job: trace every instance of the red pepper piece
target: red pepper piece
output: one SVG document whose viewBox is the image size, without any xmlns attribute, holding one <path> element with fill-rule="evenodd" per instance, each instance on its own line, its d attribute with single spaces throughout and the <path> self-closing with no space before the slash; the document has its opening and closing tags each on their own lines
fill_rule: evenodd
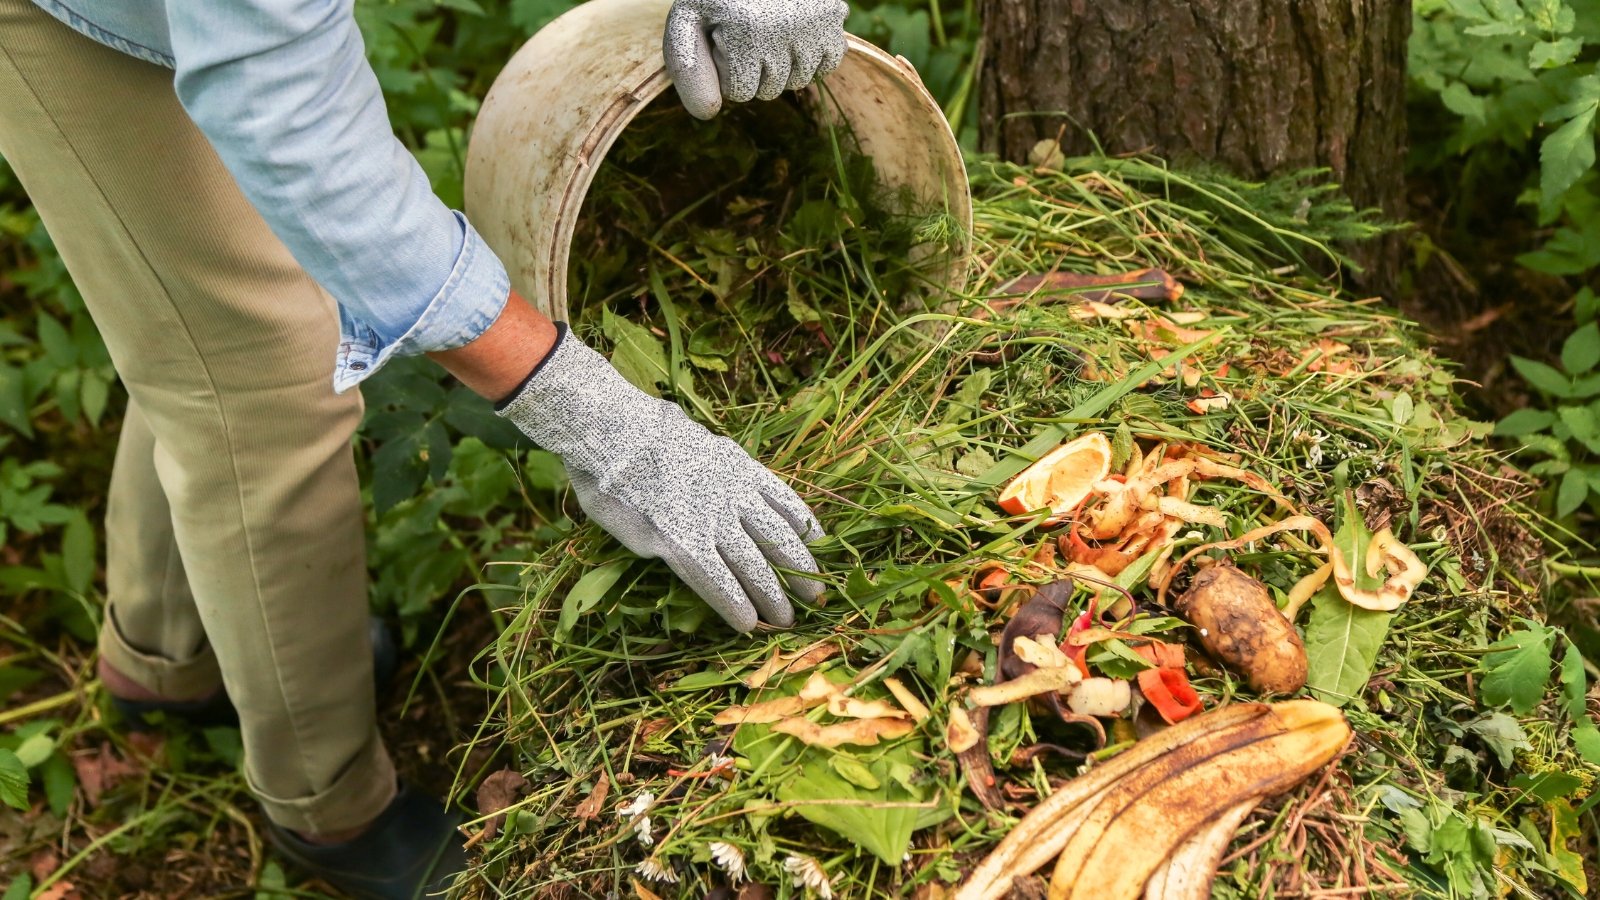
<svg viewBox="0 0 1600 900">
<path fill-rule="evenodd" d="M 1182 669 L 1163 668 L 1141 670 L 1138 675 L 1138 682 L 1142 693 L 1167 723 L 1174 724 L 1199 711 L 1202 707 L 1200 697 L 1190 684 L 1186 674 Z"/>
</svg>

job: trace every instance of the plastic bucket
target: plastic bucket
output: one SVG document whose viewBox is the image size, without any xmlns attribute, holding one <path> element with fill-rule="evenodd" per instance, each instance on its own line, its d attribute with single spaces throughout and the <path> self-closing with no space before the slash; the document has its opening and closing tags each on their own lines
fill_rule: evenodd
<svg viewBox="0 0 1600 900">
<path fill-rule="evenodd" d="M 528 40 L 496 79 L 482 106 L 469 145 L 465 178 L 465 207 L 475 227 L 506 265 L 513 288 L 555 319 L 567 318 L 567 262 L 583 202 L 595 173 L 615 141 L 642 109 L 671 86 L 663 65 L 661 42 L 670 0 L 592 0 L 559 17 Z M 826 78 L 827 91 L 807 87 L 802 105 L 822 124 L 847 124 L 863 152 L 873 158 L 879 181 L 904 208 L 893 211 L 917 215 L 946 211 L 962 226 L 962 242 L 971 227 L 971 200 L 961 151 L 941 111 L 909 63 L 853 36 L 840 68 Z M 967 254 L 965 245 L 942 262 L 926 266 L 933 278 L 958 289 L 967 275 Z M 944 246 L 920 248 L 924 253 L 949 252 Z"/>
</svg>

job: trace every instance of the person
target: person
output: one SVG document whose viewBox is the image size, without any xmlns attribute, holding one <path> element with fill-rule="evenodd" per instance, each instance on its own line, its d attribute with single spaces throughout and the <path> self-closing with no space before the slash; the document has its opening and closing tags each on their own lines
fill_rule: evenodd
<svg viewBox="0 0 1600 900">
<path fill-rule="evenodd" d="M 363 409 L 355 387 L 395 356 L 427 355 L 484 398 L 535 443 L 561 456 L 583 510 L 638 555 L 661 558 L 736 630 L 793 623 L 790 595 L 813 600 L 820 589 L 808 543 L 822 535 L 816 519 L 791 487 L 731 442 L 628 384 L 606 360 L 510 289 L 505 269 L 463 216 L 436 199 L 421 168 L 395 137 L 353 15 L 353 0 L 221 0 L 217 2 L 0 0 L 0 154 L 16 171 L 82 294 L 130 396 L 107 499 L 107 596 L 98 674 L 124 708 L 198 714 L 225 707 L 241 726 L 247 781 L 270 821 L 274 841 L 293 863 L 356 896 L 407 897 L 443 886 L 464 864 L 457 819 L 438 801 L 401 784 L 376 728 L 360 499 L 350 443 Z M 663 31 L 664 58 L 684 106 L 704 119 L 728 103 L 775 97 L 833 69 L 845 53 L 843 0 L 675 0 Z"/>
</svg>

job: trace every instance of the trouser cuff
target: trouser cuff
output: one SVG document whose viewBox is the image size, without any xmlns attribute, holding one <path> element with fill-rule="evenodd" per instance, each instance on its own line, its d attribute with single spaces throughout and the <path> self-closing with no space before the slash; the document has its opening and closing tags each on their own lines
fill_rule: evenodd
<svg viewBox="0 0 1600 900">
<path fill-rule="evenodd" d="M 397 793 L 396 771 L 382 741 L 375 728 L 369 740 L 329 787 L 312 795 L 296 798 L 279 798 L 271 796 L 259 789 L 246 761 L 246 779 L 268 818 L 279 827 L 310 835 L 328 834 L 357 829 L 369 823 L 386 809 Z"/>
<path fill-rule="evenodd" d="M 190 659 L 176 660 L 136 648 L 123 636 L 117 623 L 114 605 L 107 605 L 97 645 L 102 659 L 118 672 L 164 699 L 185 700 L 200 699 L 209 696 L 221 687 L 222 679 L 215 657 L 209 645 L 203 646 Z"/>
</svg>

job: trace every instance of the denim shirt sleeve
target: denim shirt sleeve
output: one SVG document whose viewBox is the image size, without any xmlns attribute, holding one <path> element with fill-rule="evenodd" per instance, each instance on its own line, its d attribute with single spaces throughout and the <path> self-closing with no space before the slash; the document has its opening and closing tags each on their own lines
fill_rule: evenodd
<svg viewBox="0 0 1600 900">
<path fill-rule="evenodd" d="M 350 0 L 175 0 L 166 6 L 179 99 L 258 211 L 299 262 L 339 303 L 342 334 L 333 385 L 341 393 L 369 376 L 393 355 L 412 355 L 462 346 L 482 334 L 500 314 L 510 290 L 505 268 L 460 213 L 449 210 L 434 194 L 423 170 L 394 135 L 376 77 L 367 62 Z"/>
</svg>

